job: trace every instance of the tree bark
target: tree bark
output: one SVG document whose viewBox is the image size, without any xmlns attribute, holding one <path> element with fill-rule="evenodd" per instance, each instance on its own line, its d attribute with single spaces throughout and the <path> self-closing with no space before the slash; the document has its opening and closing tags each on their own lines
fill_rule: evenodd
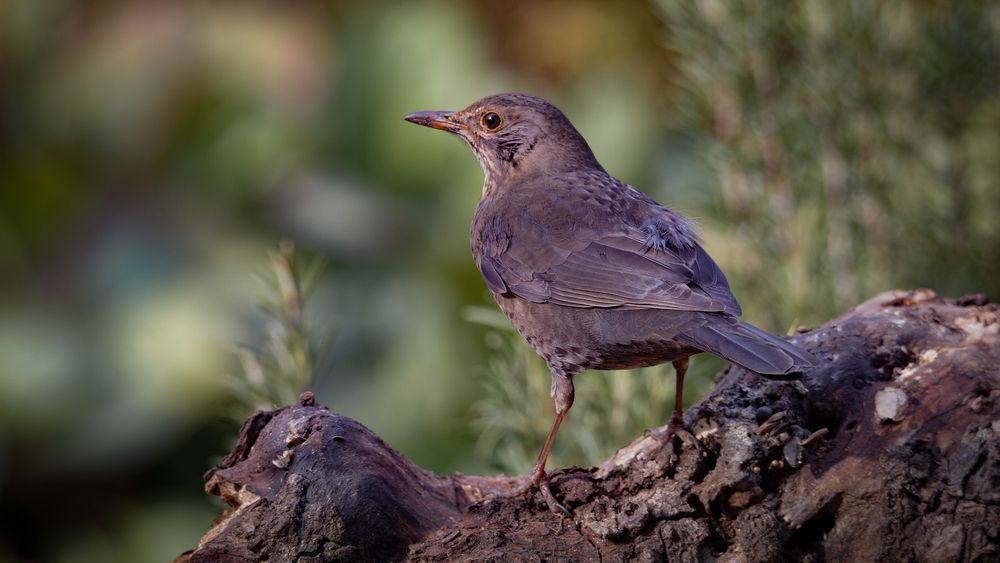
<svg viewBox="0 0 1000 563">
<path fill-rule="evenodd" d="M 943 300 L 927 290 L 882 293 L 827 324 L 794 337 L 820 359 L 820 365 L 795 382 L 773 382 L 733 365 L 719 374 L 713 393 L 687 412 L 686 421 L 699 443 L 698 449 L 640 436 L 596 468 L 561 468 L 552 472 L 552 490 L 574 513 L 572 521 L 549 512 L 539 493 L 511 497 L 524 478 L 435 475 L 412 464 L 361 424 L 316 405 L 310 393 L 304 394 L 299 404 L 253 415 L 243 426 L 236 449 L 206 475 L 206 490 L 231 505 L 183 561 L 364 561 L 531 560 L 616 561 L 997 561 L 1000 555 L 1000 309 L 980 296 Z"/>
</svg>

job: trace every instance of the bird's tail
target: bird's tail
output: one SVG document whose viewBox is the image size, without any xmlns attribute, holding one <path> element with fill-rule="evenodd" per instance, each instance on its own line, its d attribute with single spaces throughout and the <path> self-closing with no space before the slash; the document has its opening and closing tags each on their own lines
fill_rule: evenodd
<svg viewBox="0 0 1000 563">
<path fill-rule="evenodd" d="M 796 345 L 735 318 L 729 317 L 711 321 L 696 329 L 685 331 L 683 335 L 678 335 L 676 339 L 687 344 L 722 357 L 747 369 L 773 379 L 793 379 L 801 372 L 815 365 L 815 361 L 810 354 Z"/>
</svg>

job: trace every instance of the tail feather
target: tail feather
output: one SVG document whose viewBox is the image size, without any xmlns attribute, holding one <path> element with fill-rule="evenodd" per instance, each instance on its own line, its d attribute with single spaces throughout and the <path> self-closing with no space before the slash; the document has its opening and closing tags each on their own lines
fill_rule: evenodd
<svg viewBox="0 0 1000 563">
<path fill-rule="evenodd" d="M 815 365 L 815 361 L 810 354 L 796 345 L 744 322 L 732 318 L 705 324 L 676 337 L 680 341 L 695 347 L 722 357 L 747 369 L 774 379 L 788 379 L 795 374 Z"/>
</svg>

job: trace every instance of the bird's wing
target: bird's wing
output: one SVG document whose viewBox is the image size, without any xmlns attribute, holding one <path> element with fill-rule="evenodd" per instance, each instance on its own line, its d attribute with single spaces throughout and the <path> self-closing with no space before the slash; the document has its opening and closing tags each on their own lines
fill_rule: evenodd
<svg viewBox="0 0 1000 563">
<path fill-rule="evenodd" d="M 686 244 L 650 244 L 650 236 L 642 229 L 625 228 L 614 232 L 599 232 L 582 228 L 548 229 L 535 221 L 521 220 L 507 229 L 506 236 L 490 236 L 478 261 L 480 270 L 492 290 L 499 294 L 510 293 L 534 302 L 593 308 L 643 308 L 740 313 L 738 305 L 729 290 L 725 277 L 708 255 L 693 240 Z"/>
</svg>

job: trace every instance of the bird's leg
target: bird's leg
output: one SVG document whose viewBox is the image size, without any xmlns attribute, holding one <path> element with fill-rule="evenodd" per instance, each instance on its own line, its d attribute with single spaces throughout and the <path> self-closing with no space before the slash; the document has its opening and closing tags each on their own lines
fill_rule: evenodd
<svg viewBox="0 0 1000 563">
<path fill-rule="evenodd" d="M 525 494 L 535 487 L 539 489 L 551 510 L 558 514 L 571 517 L 571 514 L 567 508 L 557 501 L 550 488 L 545 466 L 548 455 L 562 421 L 572 405 L 574 400 L 574 388 L 571 376 L 553 371 L 551 392 L 555 405 L 555 418 L 545 441 L 530 475 L 530 483 L 518 494 Z"/>
<path fill-rule="evenodd" d="M 675 405 L 673 413 L 665 431 L 656 431 L 651 433 L 666 442 L 669 442 L 675 436 L 694 448 L 697 449 L 698 445 L 697 441 L 692 434 L 685 429 L 683 425 L 683 389 L 684 377 L 688 368 L 689 362 L 688 357 L 672 361 L 676 374 Z"/>
<path fill-rule="evenodd" d="M 675 406 L 669 426 L 671 428 L 683 426 L 683 388 L 684 378 L 689 365 L 689 358 L 683 358 L 672 362 L 676 376 L 675 401 Z"/>
</svg>

